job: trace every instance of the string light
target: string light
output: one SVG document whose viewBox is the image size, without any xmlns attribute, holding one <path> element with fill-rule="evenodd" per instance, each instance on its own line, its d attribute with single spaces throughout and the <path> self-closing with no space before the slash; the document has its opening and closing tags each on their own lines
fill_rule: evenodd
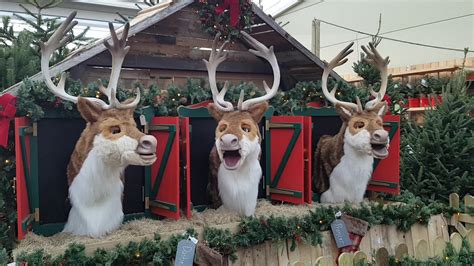
<svg viewBox="0 0 474 266">
<path fill-rule="evenodd" d="M 141 256 L 140 252 L 138 250 L 135 254 L 136 259 L 137 258 L 140 258 Z"/>
</svg>

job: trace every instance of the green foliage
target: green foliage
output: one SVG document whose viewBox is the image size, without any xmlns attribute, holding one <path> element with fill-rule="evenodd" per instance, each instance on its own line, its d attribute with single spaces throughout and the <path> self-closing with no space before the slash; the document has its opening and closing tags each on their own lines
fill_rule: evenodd
<svg viewBox="0 0 474 266">
<path fill-rule="evenodd" d="M 363 82 L 364 86 L 369 86 L 377 84 L 375 83 L 380 83 L 381 78 L 380 75 L 380 71 L 374 66 L 370 64 L 365 61 L 366 56 L 364 53 L 360 53 L 361 59 L 358 61 L 353 63 L 353 71 L 358 74 L 362 79 L 363 77 Z"/>
<path fill-rule="evenodd" d="M 426 198 L 446 201 L 450 193 L 458 193 L 461 197 L 470 192 L 474 191 L 474 166 L 471 153 L 474 149 L 474 121 L 470 115 L 474 107 L 474 98 L 466 93 L 466 85 L 464 73 L 459 73 L 447 84 L 443 98 L 443 103 L 437 106 L 436 110 L 426 111 L 424 124 L 420 126 L 408 123 L 403 128 L 401 142 L 401 187 Z"/>
<path fill-rule="evenodd" d="M 237 24 L 235 27 L 231 25 L 230 18 L 230 11 L 227 10 L 217 15 L 216 8 L 217 6 L 223 4 L 224 1 L 210 0 L 199 1 L 199 4 L 197 10 L 200 20 L 202 29 L 213 37 L 219 32 L 222 34 L 222 39 L 234 40 L 238 38 L 241 30 L 250 30 L 250 26 L 254 24 L 254 16 L 252 9 L 251 2 L 244 0 L 239 0 L 240 8 L 240 13 Z"/>
<path fill-rule="evenodd" d="M 16 241 L 15 232 L 16 218 L 16 204 L 14 190 L 12 186 L 15 175 L 15 164 L 16 166 L 15 158 L 14 135 L 14 131 L 13 122 L 10 122 L 9 139 L 6 149 L 0 145 L 0 252 L 0 258 L 4 256 L 3 251 L 10 253 Z"/>
<path fill-rule="evenodd" d="M 0 29 L 0 92 L 18 82 L 39 72 L 40 68 L 40 48 L 39 43 L 46 42 L 56 29 L 60 26 L 60 22 L 59 18 L 44 18 L 41 13 L 44 9 L 54 7 L 62 2 L 57 0 L 44 1 L 28 0 L 28 4 L 32 5 L 36 11 L 35 13 L 20 3 L 20 7 L 32 18 L 17 14 L 13 15 L 28 24 L 30 28 L 27 28 L 17 34 L 14 33 L 10 17 L 3 17 Z M 75 36 L 71 30 L 69 33 L 70 38 L 68 43 L 74 43 L 76 48 L 82 45 L 89 40 L 84 37 L 89 28 L 88 27 Z M 51 59 L 52 64 L 59 62 L 68 54 L 72 51 L 65 46 L 55 51 Z"/>
<path fill-rule="evenodd" d="M 237 250 L 237 245 L 236 240 L 232 234 L 229 229 L 221 229 L 206 227 L 203 233 L 206 244 L 211 248 L 217 251 L 225 256 L 229 256 L 229 257 L 233 263 L 238 257 L 234 254 Z"/>
<path fill-rule="evenodd" d="M 145 239 L 139 243 L 135 242 L 130 242 L 126 245 L 117 245 L 115 249 L 111 250 L 97 249 L 91 257 L 85 255 L 85 246 L 82 244 L 71 243 L 62 255 L 54 257 L 46 253 L 40 249 L 28 254 L 24 253 L 19 254 L 17 258 L 17 262 L 26 262 L 30 265 L 112 265 L 143 265 L 146 263 L 152 262 L 158 265 L 171 265 L 172 261 L 175 257 L 178 242 L 183 239 L 187 239 L 189 236 L 198 237 L 194 229 L 189 229 L 183 234 L 171 236 L 168 240 L 162 240 L 160 236 L 156 234 L 153 240 Z"/>
</svg>

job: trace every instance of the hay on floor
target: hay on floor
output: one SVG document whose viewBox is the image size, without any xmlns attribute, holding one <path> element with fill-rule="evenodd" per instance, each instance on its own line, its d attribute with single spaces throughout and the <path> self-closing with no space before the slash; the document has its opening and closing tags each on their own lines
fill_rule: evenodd
<svg viewBox="0 0 474 266">
<path fill-rule="evenodd" d="M 59 233 L 49 237 L 40 236 L 31 232 L 24 238 L 13 252 L 15 256 L 23 252 L 29 253 L 42 248 L 47 253 L 55 255 L 60 254 L 65 250 L 70 243 L 79 243 L 88 246 L 101 247 L 120 242 L 125 243 L 131 241 L 139 242 L 145 238 L 152 238 L 155 233 L 168 235 L 184 231 L 189 228 L 201 229 L 207 226 L 223 226 L 240 222 L 242 218 L 222 207 L 216 210 L 212 209 L 208 209 L 202 212 L 193 212 L 192 219 L 181 218 L 180 220 L 164 219 L 165 220 L 139 219 L 124 223 L 119 229 L 112 233 L 101 239 L 97 239 L 86 237 L 74 236 L 68 233 Z M 305 214 L 317 204 L 309 205 L 299 205 L 281 204 L 273 205 L 266 200 L 259 200 L 255 214 L 257 217 L 282 216 L 300 216 Z"/>
</svg>

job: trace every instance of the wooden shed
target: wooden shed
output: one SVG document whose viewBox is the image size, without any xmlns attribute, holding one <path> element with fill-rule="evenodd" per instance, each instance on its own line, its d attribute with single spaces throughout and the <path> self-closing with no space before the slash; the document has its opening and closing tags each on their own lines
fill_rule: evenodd
<svg viewBox="0 0 474 266">
<path fill-rule="evenodd" d="M 133 82 L 138 81 L 146 85 L 157 83 L 162 88 L 166 88 L 169 83 L 181 84 L 188 78 L 206 78 L 207 74 L 205 66 L 202 60 L 209 57 L 213 37 L 202 30 L 197 10 L 198 6 L 193 0 L 178 0 L 165 3 L 140 11 L 136 17 L 130 21 L 130 27 L 128 44 L 131 48 L 123 63 L 121 75 L 121 83 L 123 87 L 129 88 Z M 252 36 L 267 46 L 273 45 L 282 73 L 280 89 L 285 90 L 291 89 L 299 81 L 311 81 L 320 80 L 323 70 L 323 62 L 291 36 L 270 17 L 253 3 L 252 7 L 255 17 L 251 32 Z M 83 83 L 95 81 L 99 78 L 107 79 L 110 75 L 111 57 L 102 42 L 111 38 L 107 36 L 78 50 L 59 63 L 51 67 L 51 74 L 56 75 L 69 70 L 72 79 L 80 79 Z M 229 58 L 221 64 L 218 70 L 218 80 L 243 81 L 253 81 L 257 86 L 261 86 L 263 80 L 271 83 L 273 79 L 270 64 L 248 52 L 248 45 L 238 39 L 228 47 Z M 21 82 L 4 91 L 15 94 Z M 29 79 L 39 81 L 43 79 L 40 72 Z M 333 71 L 332 76 L 337 79 L 342 79 Z"/>
</svg>

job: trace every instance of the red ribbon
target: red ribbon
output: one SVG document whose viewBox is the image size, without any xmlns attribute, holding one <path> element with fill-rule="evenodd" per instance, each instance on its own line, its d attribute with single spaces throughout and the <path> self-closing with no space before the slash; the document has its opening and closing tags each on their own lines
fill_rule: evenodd
<svg viewBox="0 0 474 266">
<path fill-rule="evenodd" d="M 0 146 L 7 147 L 8 143 L 9 128 L 10 122 L 14 117 L 16 112 L 16 97 L 10 94 L 5 94 L 1 96 L 0 97 Z"/>
<path fill-rule="evenodd" d="M 223 3 L 215 8 L 215 12 L 219 15 L 226 11 L 228 8 L 230 11 L 230 22 L 231 26 L 235 27 L 238 25 L 240 12 L 240 5 L 239 0 L 223 0 Z"/>
</svg>

